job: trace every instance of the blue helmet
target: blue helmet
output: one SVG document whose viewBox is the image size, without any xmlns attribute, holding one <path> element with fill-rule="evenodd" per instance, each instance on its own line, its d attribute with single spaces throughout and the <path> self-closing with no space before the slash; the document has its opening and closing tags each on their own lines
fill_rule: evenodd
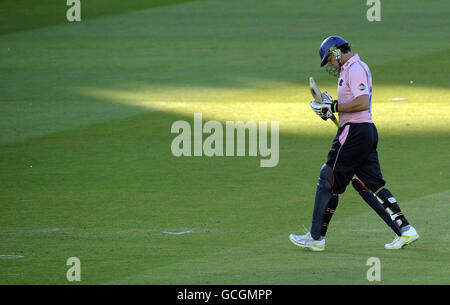
<svg viewBox="0 0 450 305">
<path fill-rule="evenodd" d="M 339 63 L 340 61 L 340 50 L 338 50 L 341 46 L 348 43 L 346 40 L 339 36 L 335 35 L 327 37 L 320 46 L 319 51 L 319 55 L 321 59 L 321 67 L 323 66 L 327 63 L 327 59 L 330 54 L 334 54 Z"/>
</svg>

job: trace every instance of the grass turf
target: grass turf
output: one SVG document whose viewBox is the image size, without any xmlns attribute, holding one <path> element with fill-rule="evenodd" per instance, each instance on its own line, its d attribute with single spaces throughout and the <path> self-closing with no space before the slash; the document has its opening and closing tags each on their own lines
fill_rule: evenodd
<svg viewBox="0 0 450 305">
<path fill-rule="evenodd" d="M 137 11 L 129 7 L 118 10 L 125 14 L 83 19 L 81 23 L 59 25 L 20 32 L 3 26 L 0 53 L 1 112 L 0 160 L 1 172 L 0 255 L 21 255 L 21 259 L 0 259 L 1 284 L 66 284 L 67 258 L 74 256 L 81 258 L 83 284 L 366 284 L 367 258 L 374 256 L 381 259 L 381 284 L 448 284 L 450 260 L 448 230 L 448 153 L 450 129 L 445 116 L 449 109 L 448 71 L 449 35 L 444 28 L 444 2 L 401 1 L 383 4 L 381 23 L 369 23 L 365 18 L 365 3 L 338 10 L 327 7 L 324 2 L 250 1 L 201 1 Z M 354 48 L 371 67 L 374 79 L 374 119 L 380 132 L 379 150 L 383 174 L 409 220 L 415 225 L 423 239 L 401 251 L 387 252 L 382 246 L 394 237 L 378 217 L 360 199 L 350 187 L 342 197 L 328 234 L 326 252 L 312 253 L 294 247 L 287 239 L 288 233 L 300 233 L 302 226 L 309 227 L 318 172 L 325 158 L 335 131 L 332 123 L 319 121 L 308 108 L 307 77 L 314 74 L 318 83 L 335 97 L 335 81 L 318 68 L 317 46 L 331 29 L 351 41 Z M 179 119 L 192 122 L 194 112 L 202 112 L 205 120 L 276 120 L 280 122 L 280 163 L 275 168 L 259 168 L 259 157 L 174 158 L 170 151 L 172 123 Z M 49 13 L 44 5 L 34 24 L 45 25 L 41 16 Z M 177 237 L 162 232 L 194 231 Z M 390 101 L 395 97 L 405 97 L 407 101 Z M 14 7 L 10 7 L 11 15 L 21 13 Z M 428 48 L 418 47 L 417 40 Z M 59 12 L 64 18 L 66 7 Z"/>
</svg>

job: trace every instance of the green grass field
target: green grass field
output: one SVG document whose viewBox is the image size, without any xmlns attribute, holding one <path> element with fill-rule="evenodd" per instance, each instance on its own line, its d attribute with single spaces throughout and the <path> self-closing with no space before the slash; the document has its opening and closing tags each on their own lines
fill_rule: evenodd
<svg viewBox="0 0 450 305">
<path fill-rule="evenodd" d="M 82 0 L 82 22 L 67 23 L 65 1 L 48 0 L 34 3 L 7 0 L 0 10 L 0 255 L 0 284 L 374 284 L 366 279 L 368 257 L 379 257 L 381 264 L 381 284 L 450 284 L 450 185 L 450 125 L 448 117 L 450 110 L 450 38 L 447 1 L 382 1 L 381 22 L 367 22 L 365 1 L 343 0 L 331 6 L 324 1 L 260 1 L 252 0 L 156 1 Z M 336 81 L 319 68 L 318 48 L 323 39 L 333 33 L 345 37 L 373 72 L 373 114 L 380 134 L 379 153 L 383 174 L 406 216 L 422 236 L 419 241 L 399 251 L 386 251 L 383 244 L 392 241 L 394 235 L 349 185 L 328 230 L 326 252 L 316 253 L 294 247 L 288 240 L 289 233 L 301 233 L 310 226 L 316 182 L 336 130 L 332 123 L 321 121 L 309 108 L 308 76 L 314 76 L 320 87 L 336 97 Z M 173 157 L 171 126 L 177 119 L 193 123 L 193 112 L 201 112 L 204 120 L 280 121 L 280 152 L 278 167 L 260 168 L 260 157 Z M 68 257 L 78 257 L 81 262 L 81 282 L 69 282 L 66 277 Z M 179 236 L 163 233 L 193 231 Z"/>
</svg>

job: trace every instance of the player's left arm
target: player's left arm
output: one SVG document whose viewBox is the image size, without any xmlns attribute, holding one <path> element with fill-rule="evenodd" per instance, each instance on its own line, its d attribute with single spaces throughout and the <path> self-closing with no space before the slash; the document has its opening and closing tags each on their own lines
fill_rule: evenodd
<svg viewBox="0 0 450 305">
<path fill-rule="evenodd" d="M 371 90 L 368 75 L 362 65 L 358 63 L 356 63 L 349 68 L 348 88 L 352 93 L 355 98 L 351 101 L 343 103 L 337 102 L 336 112 L 342 112 L 346 113 L 366 111 L 370 109 L 370 98 Z"/>
<path fill-rule="evenodd" d="M 369 96 L 368 94 L 364 94 L 358 96 L 353 100 L 349 102 L 340 104 L 341 103 L 337 103 L 337 108 L 336 106 L 338 112 L 346 112 L 344 113 L 357 112 L 364 111 L 368 110 L 370 106 Z"/>
<path fill-rule="evenodd" d="M 325 91 L 322 93 L 323 103 L 318 105 L 322 108 L 321 111 L 323 113 L 329 113 L 329 114 L 337 112 L 347 112 L 345 113 L 365 111 L 369 109 L 370 105 L 370 98 L 368 94 L 363 94 L 358 96 L 353 100 L 349 102 L 345 103 L 341 103 L 337 100 L 333 100 L 331 96 Z"/>
</svg>

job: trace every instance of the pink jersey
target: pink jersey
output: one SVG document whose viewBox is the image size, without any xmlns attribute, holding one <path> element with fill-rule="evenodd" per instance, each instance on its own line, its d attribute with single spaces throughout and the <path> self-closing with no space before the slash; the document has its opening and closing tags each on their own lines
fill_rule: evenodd
<svg viewBox="0 0 450 305">
<path fill-rule="evenodd" d="M 368 110 L 358 112 L 348 113 L 339 112 L 339 124 L 342 126 L 349 122 L 355 123 L 372 122 L 372 115 L 371 111 L 372 101 L 372 80 L 370 71 L 367 65 L 361 61 L 358 54 L 354 54 L 341 68 L 338 84 L 338 89 L 337 91 L 339 104 L 344 104 L 353 100 L 357 97 L 365 94 L 369 95 L 370 106 Z"/>
</svg>

